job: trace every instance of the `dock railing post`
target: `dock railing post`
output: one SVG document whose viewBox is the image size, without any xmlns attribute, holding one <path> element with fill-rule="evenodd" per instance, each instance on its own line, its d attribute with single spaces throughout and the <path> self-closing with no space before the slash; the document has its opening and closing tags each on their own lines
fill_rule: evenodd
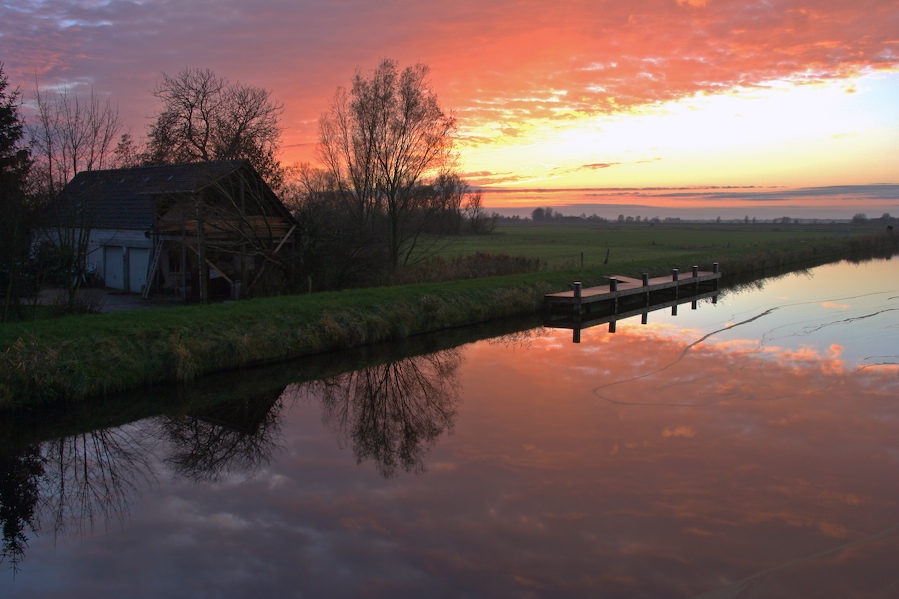
<svg viewBox="0 0 899 599">
<path fill-rule="evenodd" d="M 644 272 L 642 275 L 642 283 L 644 287 L 649 287 L 649 274 Z M 649 306 L 650 298 L 650 294 L 648 289 L 645 294 L 645 305 Z"/>
<path fill-rule="evenodd" d="M 610 292 L 617 292 L 618 288 L 618 280 L 613 277 L 609 279 Z M 613 299 L 613 311 L 617 313 L 618 307 L 618 298 L 616 295 Z"/>
<path fill-rule="evenodd" d="M 694 279 L 694 293 L 698 293 L 699 281 L 698 283 L 699 267 L 696 265 L 692 265 L 692 275 Z"/>
<path fill-rule="evenodd" d="M 678 281 L 679 276 L 679 272 L 677 268 L 673 268 L 672 271 L 672 281 Z"/>
<path fill-rule="evenodd" d="M 579 322 L 580 320 L 581 309 L 582 287 L 582 283 L 579 281 L 575 281 L 573 285 L 573 295 L 575 302 L 573 306 L 573 315 L 575 320 Z"/>
<path fill-rule="evenodd" d="M 719 263 L 715 262 L 712 266 L 713 266 L 713 274 L 719 274 Z M 717 291 L 719 288 L 719 281 L 716 277 L 714 284 L 715 285 L 714 289 Z"/>
</svg>

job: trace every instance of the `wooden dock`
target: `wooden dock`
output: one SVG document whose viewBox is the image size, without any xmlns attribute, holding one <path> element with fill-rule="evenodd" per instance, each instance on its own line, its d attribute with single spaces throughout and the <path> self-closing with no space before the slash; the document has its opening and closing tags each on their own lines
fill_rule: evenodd
<svg viewBox="0 0 899 599">
<path fill-rule="evenodd" d="M 550 326 L 575 329 L 575 342 L 579 341 L 580 329 L 608 322 L 610 326 L 610 332 L 614 332 L 616 320 L 640 314 L 644 315 L 644 324 L 647 313 L 670 305 L 675 312 L 678 304 L 692 301 L 695 310 L 696 300 L 711 297 L 715 302 L 718 294 L 718 283 L 721 276 L 717 263 L 713 263 L 713 271 L 701 271 L 694 265 L 691 272 L 681 274 L 678 269 L 673 269 L 670 276 L 649 278 L 647 273 L 643 275 L 642 280 L 618 275 L 609 277 L 609 284 L 582 289 L 580 282 L 574 282 L 573 290 L 545 295 L 545 301 L 549 309 L 546 324 Z M 554 320 L 552 314 L 562 312 L 566 317 L 561 320 Z"/>
</svg>

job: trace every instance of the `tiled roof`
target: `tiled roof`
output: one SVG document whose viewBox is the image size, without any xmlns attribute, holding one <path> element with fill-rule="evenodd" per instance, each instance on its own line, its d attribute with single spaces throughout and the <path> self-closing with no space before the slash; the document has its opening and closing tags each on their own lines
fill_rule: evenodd
<svg viewBox="0 0 899 599">
<path fill-rule="evenodd" d="M 75 176 L 62 191 L 57 201 L 57 206 L 68 206 L 72 198 L 88 194 L 92 201 L 91 227 L 96 228 L 148 230 L 153 224 L 154 214 L 153 198 L 166 195 L 195 193 L 225 176 L 249 164 L 247 160 L 232 160 L 158 165 L 108 170 L 84 171 Z"/>
</svg>

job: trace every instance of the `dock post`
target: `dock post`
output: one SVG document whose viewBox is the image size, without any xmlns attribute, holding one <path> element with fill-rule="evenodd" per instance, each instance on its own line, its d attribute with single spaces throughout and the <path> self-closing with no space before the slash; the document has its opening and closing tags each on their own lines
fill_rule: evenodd
<svg viewBox="0 0 899 599">
<path fill-rule="evenodd" d="M 579 281 L 575 281 L 573 285 L 573 295 L 575 302 L 573 306 L 574 317 L 576 321 L 580 321 L 581 308 L 582 288 L 582 283 Z"/>
<path fill-rule="evenodd" d="M 609 279 L 610 292 L 617 292 L 618 288 L 618 280 L 613 277 Z M 616 312 L 618 311 L 618 298 L 616 295 L 613 299 L 613 311 Z"/>
<path fill-rule="evenodd" d="M 713 274 L 719 274 L 719 263 L 715 262 L 714 264 L 713 262 Z M 718 290 L 719 286 L 719 280 L 716 278 L 714 283 L 715 287 L 714 287 L 716 291 Z"/>
<path fill-rule="evenodd" d="M 609 325 L 608 332 L 611 333 L 615 333 L 616 331 L 616 325 L 617 321 L 615 320 L 611 320 L 610 322 L 609 320 Z"/>
<path fill-rule="evenodd" d="M 693 300 L 691 304 L 691 309 L 693 310 L 697 310 L 698 306 L 698 304 L 697 300 Z"/>
<path fill-rule="evenodd" d="M 699 281 L 698 283 L 699 269 L 698 265 L 692 265 L 692 275 L 694 279 L 694 293 L 698 293 Z"/>
<path fill-rule="evenodd" d="M 648 322 L 648 312 L 643 312 L 642 315 L 641 319 L 641 323 L 642 325 L 646 325 Z"/>
<path fill-rule="evenodd" d="M 676 304 L 672 306 L 671 311 L 671 315 L 673 316 L 677 316 L 677 306 Z"/>
<path fill-rule="evenodd" d="M 642 283 L 644 287 L 649 287 L 649 274 L 644 272 L 642 275 Z M 650 301 L 650 294 L 648 289 L 645 294 L 645 305 L 648 306 Z"/>
<path fill-rule="evenodd" d="M 672 271 L 672 280 L 674 281 L 678 281 L 679 277 L 679 272 L 677 268 L 673 268 Z"/>
</svg>

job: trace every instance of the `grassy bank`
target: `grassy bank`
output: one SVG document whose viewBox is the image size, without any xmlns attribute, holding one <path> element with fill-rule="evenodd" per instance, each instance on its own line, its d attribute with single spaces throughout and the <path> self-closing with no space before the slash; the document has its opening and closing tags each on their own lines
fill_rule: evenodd
<svg viewBox="0 0 899 599">
<path fill-rule="evenodd" d="M 879 234 L 846 238 L 830 236 L 772 246 L 743 247 L 697 243 L 677 251 L 656 244 L 656 250 L 590 268 L 552 269 L 525 275 L 260 299 L 228 303 L 66 318 L 0 326 L 0 408 L 49 401 L 81 398 L 151 384 L 188 380 L 212 372 L 269 361 L 400 339 L 416 334 L 541 311 L 544 293 L 569 289 L 575 279 L 587 286 L 601 284 L 607 275 L 663 274 L 673 267 L 688 268 L 694 263 L 706 268 L 718 261 L 725 274 L 761 274 L 767 269 L 792 264 L 823 263 L 841 258 L 896 251 L 898 236 Z"/>
</svg>

